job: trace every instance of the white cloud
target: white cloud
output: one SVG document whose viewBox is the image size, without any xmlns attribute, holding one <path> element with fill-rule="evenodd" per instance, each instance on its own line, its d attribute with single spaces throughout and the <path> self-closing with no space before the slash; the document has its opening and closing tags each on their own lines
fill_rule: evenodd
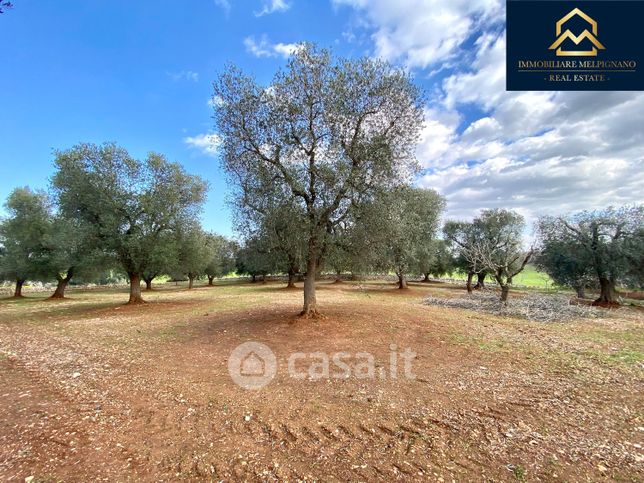
<svg viewBox="0 0 644 483">
<path fill-rule="evenodd" d="M 258 40 L 253 36 L 246 37 L 243 42 L 247 52 L 257 57 L 275 57 L 280 56 L 284 58 L 287 58 L 297 51 L 301 46 L 301 44 L 295 43 L 271 43 L 266 35 L 262 35 L 260 39 Z"/>
<path fill-rule="evenodd" d="M 410 67 L 419 67 L 424 68 L 453 57 L 464 41 L 476 31 L 503 21 L 503 2 L 499 0 L 396 0 L 332 0 L 335 6 L 349 6 L 357 11 L 363 21 L 373 29 L 372 38 L 377 55 L 392 61 L 400 61 Z"/>
<path fill-rule="evenodd" d="M 266 15 L 277 12 L 284 12 L 288 10 L 291 6 L 291 4 L 285 0 L 262 0 L 262 9 L 254 13 L 256 17 L 260 17 Z"/>
<path fill-rule="evenodd" d="M 183 138 L 183 142 L 192 148 L 196 149 L 208 156 L 217 156 L 219 152 L 219 148 L 221 144 L 221 139 L 219 135 L 212 133 L 204 133 L 194 136 L 190 136 Z"/>
<path fill-rule="evenodd" d="M 199 73 L 189 70 L 184 70 L 179 72 L 166 72 L 166 75 L 174 82 L 186 81 L 197 82 L 199 81 Z"/>
<path fill-rule="evenodd" d="M 376 54 L 419 70 L 417 77 L 431 75 L 441 68 L 449 73 L 434 89 L 417 153 L 418 158 L 426 172 L 418 181 L 420 185 L 437 189 L 448 198 L 448 217 L 470 218 L 483 208 L 505 207 L 517 210 L 530 221 L 540 215 L 644 202 L 644 129 L 644 93 L 626 92 L 506 92 L 505 87 L 505 32 L 498 30 L 504 7 L 495 0 L 400 0 L 394 3 L 383 0 L 333 0 L 335 5 L 350 5 L 366 20 Z M 463 42 L 473 32 L 478 32 L 476 41 L 464 48 Z"/>
<path fill-rule="evenodd" d="M 301 48 L 301 44 L 289 43 L 278 43 L 273 46 L 275 53 L 285 58 L 286 58 L 294 54 L 297 50 Z"/>
<path fill-rule="evenodd" d="M 518 210 L 531 222 L 539 215 L 598 208 L 644 201 L 640 187 L 644 185 L 644 110 L 644 93 L 536 92 L 505 92 L 504 35 L 495 38 L 486 38 L 477 44 L 477 52 L 472 71 L 456 72 L 444 81 L 441 92 L 434 101 L 440 106 L 429 113 L 428 125 L 434 128 L 425 136 L 433 136 L 440 149 L 419 151 L 420 162 L 430 170 L 420 181 L 420 185 L 436 188 L 448 198 L 448 216 L 470 217 L 481 208 L 507 207 Z M 488 114 L 470 122 L 459 135 L 455 126 L 439 119 L 471 103 Z"/>
</svg>

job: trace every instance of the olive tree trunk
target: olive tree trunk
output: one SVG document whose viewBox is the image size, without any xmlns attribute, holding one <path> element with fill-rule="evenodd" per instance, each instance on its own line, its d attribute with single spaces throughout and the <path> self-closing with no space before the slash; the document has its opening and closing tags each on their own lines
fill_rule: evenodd
<svg viewBox="0 0 644 483">
<path fill-rule="evenodd" d="M 316 289 L 315 282 L 317 270 L 317 253 L 313 250 L 309 250 L 309 256 L 308 254 L 306 277 L 304 283 L 304 302 L 303 309 L 301 313 L 302 316 L 313 317 L 318 315 L 316 299 Z"/>
<path fill-rule="evenodd" d="M 146 286 L 146 291 L 148 291 L 152 290 L 152 282 L 153 278 L 144 278 L 144 279 Z"/>
<path fill-rule="evenodd" d="M 604 277 L 600 277 L 599 281 L 600 283 L 600 294 L 599 298 L 594 301 L 593 304 L 598 305 L 618 305 L 618 297 L 617 292 L 615 288 L 615 280 L 608 278 Z"/>
<path fill-rule="evenodd" d="M 336 276 L 334 282 L 336 284 L 338 284 L 343 283 L 342 276 L 342 275 L 341 271 L 336 271 Z"/>
<path fill-rule="evenodd" d="M 398 289 L 407 289 L 408 287 L 407 281 L 406 277 L 404 273 L 398 273 Z"/>
<path fill-rule="evenodd" d="M 429 275 L 429 273 L 425 273 L 424 276 L 423 280 L 421 281 L 426 283 L 430 282 Z"/>
<path fill-rule="evenodd" d="M 130 284 L 130 292 L 128 304 L 139 304 L 144 303 L 141 294 L 141 281 L 139 273 L 128 273 Z"/>
<path fill-rule="evenodd" d="M 295 281 L 296 275 L 294 271 L 289 269 L 288 273 L 288 277 L 287 288 L 295 288 Z"/>
<path fill-rule="evenodd" d="M 483 272 L 477 274 L 477 282 L 475 286 L 473 288 L 477 290 L 486 288 L 485 287 L 485 280 L 486 274 Z"/>
<path fill-rule="evenodd" d="M 24 279 L 16 279 L 15 287 L 14 292 L 14 297 L 17 298 L 23 297 L 22 293 L 22 289 L 25 281 Z"/>
<path fill-rule="evenodd" d="M 188 286 L 188 290 L 193 289 L 194 275 L 188 274 L 189 283 Z"/>
<path fill-rule="evenodd" d="M 501 285 L 501 299 L 500 297 L 501 302 L 506 303 L 510 292 L 510 287 L 508 283 Z"/>
<path fill-rule="evenodd" d="M 474 274 L 474 272 L 468 272 L 466 285 L 467 291 L 468 293 L 472 293 L 472 281 Z"/>
<path fill-rule="evenodd" d="M 57 286 L 54 292 L 50 298 L 53 299 L 61 299 L 65 298 L 65 291 L 68 284 L 72 277 L 72 275 L 69 271 L 65 277 L 57 276 Z"/>
<path fill-rule="evenodd" d="M 208 275 L 208 284 L 209 286 L 213 286 L 214 285 L 213 280 L 214 280 L 214 276 L 212 276 Z"/>
</svg>

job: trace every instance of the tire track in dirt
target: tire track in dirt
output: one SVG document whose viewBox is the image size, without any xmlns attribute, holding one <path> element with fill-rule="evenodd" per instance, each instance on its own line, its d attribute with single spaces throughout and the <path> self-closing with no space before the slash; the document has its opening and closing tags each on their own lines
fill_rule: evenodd
<svg viewBox="0 0 644 483">
<path fill-rule="evenodd" d="M 265 422 L 257 417 L 245 422 L 242 413 L 228 415 L 226 419 L 237 421 L 230 424 L 218 424 L 213 429 L 212 422 L 222 419 L 221 415 L 185 401 L 170 401 L 150 395 L 169 394 L 169 387 L 155 387 L 156 380 L 138 384 L 136 380 L 120 380 L 114 387 L 121 386 L 119 392 L 109 391 L 110 381 L 122 379 L 124 375 L 114 360 L 109 362 L 110 370 L 103 373 L 106 378 L 101 385 L 92 379 L 72 380 L 73 388 L 69 404 L 79 406 L 102 397 L 105 409 L 102 416 L 111 421 L 115 431 L 112 436 L 117 440 L 122 453 L 141 466 L 155 465 L 160 475 L 167 477 L 178 474 L 195 476 L 232 477 L 259 475 L 263 478 L 275 473 L 276 478 L 305 476 L 312 466 L 316 467 L 315 475 L 334 476 L 339 479 L 399 478 L 428 473 L 431 466 L 439 467 L 442 461 L 434 457 L 434 441 L 446 439 L 446 434 L 456 431 L 453 426 L 443 420 L 433 419 L 430 424 L 419 425 L 412 420 L 394 424 L 390 421 L 372 422 L 372 425 L 325 422 L 313 428 L 287 419 L 275 422 Z M 64 339 L 49 339 L 48 356 L 43 359 L 43 353 L 30 341 L 18 339 L 13 341 L 10 351 L 18 354 L 25 365 L 33 368 L 49 383 L 68 388 L 70 369 L 79 366 L 90 372 L 105 364 L 109 357 L 85 349 Z M 232 459 L 229 464 L 222 463 L 220 455 L 210 458 L 211 442 L 233 439 L 238 447 L 252 449 L 260 455 L 243 465 Z M 276 453 L 282 462 L 278 470 L 271 470 Z M 171 441 L 193 440 L 193 443 L 177 445 Z M 136 440 L 146 440 L 142 451 Z M 196 406 L 193 414 L 182 412 Z M 207 433 L 203 433 L 203 426 L 211 428 Z M 215 446 L 218 453 L 222 449 L 219 444 Z"/>
</svg>

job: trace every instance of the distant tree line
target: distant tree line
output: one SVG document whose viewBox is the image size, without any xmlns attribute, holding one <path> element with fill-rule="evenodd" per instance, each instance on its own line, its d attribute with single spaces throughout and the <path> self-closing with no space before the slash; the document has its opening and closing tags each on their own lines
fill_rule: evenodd
<svg viewBox="0 0 644 483">
<path fill-rule="evenodd" d="M 0 276 L 15 283 L 14 297 L 22 297 L 22 287 L 27 280 L 56 281 L 57 286 L 52 298 L 64 298 L 66 287 L 73 278 L 91 280 L 110 269 L 117 269 L 128 279 L 130 286 L 129 303 L 141 303 L 141 280 L 150 289 L 153 278 L 162 274 L 188 278 L 190 289 L 195 278 L 206 275 L 210 281 L 234 270 L 236 244 L 222 236 L 204 231 L 199 224 L 198 215 L 205 198 L 207 184 L 198 177 L 187 174 L 179 164 L 168 162 L 164 156 L 152 152 L 143 161 L 131 157 L 127 151 L 113 144 L 96 145 L 81 144 L 68 150 L 56 152 L 54 174 L 49 193 L 22 188 L 15 189 L 9 196 L 5 206 L 9 216 L 0 223 Z"/>
<path fill-rule="evenodd" d="M 419 167 L 414 157 L 414 147 L 423 122 L 422 97 L 407 74 L 381 61 L 368 58 L 352 59 L 334 58 L 329 51 L 308 44 L 290 58 L 285 69 L 277 72 L 270 85 L 262 85 L 232 65 L 214 83 L 213 104 L 217 131 L 222 140 L 222 163 L 236 189 L 236 225 L 246 241 L 239 253 L 238 270 L 255 277 L 277 272 L 288 273 L 290 287 L 298 273 L 305 277 L 302 315 L 317 315 L 315 276 L 321 271 L 392 272 L 397 275 L 399 288 L 406 288 L 408 274 L 421 273 L 427 281 L 430 274 L 445 273 L 457 269 L 467 274 L 467 291 L 483 287 L 487 276 L 495 280 L 501 289 L 501 300 L 506 302 L 513 279 L 531 262 L 538 261 L 546 269 L 546 258 L 536 247 L 524 248 L 525 221 L 521 215 L 509 210 L 484 210 L 470 222 L 450 221 L 444 225 L 442 241 L 436 234 L 445 202 L 436 192 L 409 186 Z"/>
<path fill-rule="evenodd" d="M 130 303 L 141 303 L 141 282 L 150 290 L 153 279 L 161 274 L 187 278 L 189 289 L 200 276 L 213 280 L 234 270 L 255 280 L 271 274 L 286 275 L 289 289 L 302 277 L 304 281 L 302 316 L 318 315 L 315 280 L 321 272 L 333 273 L 339 283 L 343 274 L 395 273 L 399 290 L 407 288 L 409 276 L 420 276 L 423 281 L 455 272 L 466 273 L 468 292 L 485 287 L 486 278 L 497 282 L 502 302 L 507 301 L 514 279 L 532 262 L 561 285 L 573 287 L 581 297 L 586 288 L 598 288 L 600 305 L 617 303 L 617 285 L 641 286 L 644 279 L 644 235 L 642 206 L 539 219 L 535 243 L 529 248 L 524 240 L 525 220 L 519 213 L 505 209 L 482 210 L 470 221 L 449 220 L 440 226 L 447 201 L 435 191 L 411 185 L 420 168 L 413 154 L 423 120 L 423 100 L 407 73 L 377 59 L 337 59 L 328 51 L 307 44 L 297 51 L 266 87 L 231 65 L 215 82 L 213 100 L 216 127 L 221 139 L 221 161 L 234 187 L 234 226 L 242 241 L 240 245 L 221 236 L 203 231 L 198 218 L 208 189 L 205 182 L 155 152 L 140 161 L 115 144 L 82 144 L 55 154 L 55 170 L 49 194 L 19 187 L 5 203 L 9 215 L 0 225 L 0 275 L 15 283 L 15 296 L 19 296 L 26 280 L 58 281 L 54 297 L 62 297 L 72 278 L 88 278 L 115 266 L 130 280 Z"/>
</svg>

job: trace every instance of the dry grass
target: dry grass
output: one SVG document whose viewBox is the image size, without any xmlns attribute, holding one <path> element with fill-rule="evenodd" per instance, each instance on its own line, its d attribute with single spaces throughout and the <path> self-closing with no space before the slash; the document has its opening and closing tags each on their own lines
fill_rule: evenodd
<svg viewBox="0 0 644 483">
<path fill-rule="evenodd" d="M 643 476 L 641 397 L 644 341 L 641 312 L 626 307 L 608 316 L 551 324 L 422 303 L 427 297 L 459 299 L 462 288 L 444 284 L 412 284 L 408 291 L 397 291 L 388 283 L 320 283 L 318 301 L 326 317 L 320 320 L 301 320 L 296 315 L 301 307 L 301 293 L 272 283 L 203 287 L 190 291 L 170 284 L 144 296 L 151 303 L 133 308 L 121 305 L 128 297 L 123 289 L 71 293 L 68 301 L 44 302 L 45 295 L 18 301 L 0 300 L 0 479 L 81 480 L 307 480 L 546 480 L 579 481 L 609 479 L 640 482 Z M 370 352 L 384 367 L 393 343 L 418 353 L 412 364 L 416 379 L 293 379 L 286 372 L 287 359 L 292 352 Z M 276 379 L 260 391 L 249 392 L 234 385 L 227 372 L 227 358 L 234 346 L 249 340 L 264 342 L 275 351 L 279 367 Z"/>
</svg>

